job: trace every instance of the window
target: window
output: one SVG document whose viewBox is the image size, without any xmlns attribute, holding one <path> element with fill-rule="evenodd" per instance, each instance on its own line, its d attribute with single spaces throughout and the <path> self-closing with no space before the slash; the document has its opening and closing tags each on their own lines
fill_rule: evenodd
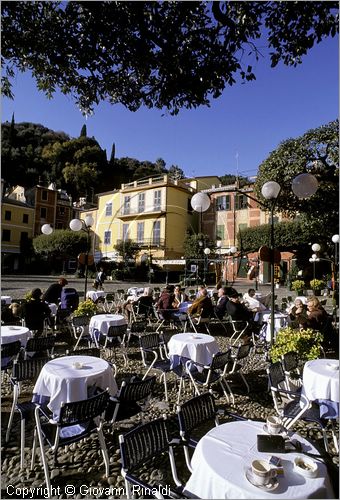
<svg viewBox="0 0 340 500">
<path fill-rule="evenodd" d="M 145 208 L 145 193 L 139 193 L 138 198 L 138 212 L 144 212 Z"/>
<path fill-rule="evenodd" d="M 111 244 L 111 231 L 104 231 L 104 245 L 108 245 Z"/>
<path fill-rule="evenodd" d="M 56 225 L 56 229 L 63 229 L 63 223 L 61 222 L 57 222 Z"/>
<path fill-rule="evenodd" d="M 106 203 L 105 215 L 108 216 L 112 216 L 112 203 Z"/>
<path fill-rule="evenodd" d="M 129 224 L 123 224 L 123 241 L 126 241 L 129 237 Z"/>
<path fill-rule="evenodd" d="M 144 241 L 144 222 L 140 222 L 138 223 L 137 224 L 137 242 L 139 243 L 143 243 Z"/>
<path fill-rule="evenodd" d="M 27 241 L 28 239 L 28 232 L 21 232 L 21 237 L 20 241 L 22 242 L 23 241 Z"/>
<path fill-rule="evenodd" d="M 219 239 L 224 240 L 224 236 L 225 226 L 223 225 L 217 225 L 216 232 L 216 238 Z"/>
<path fill-rule="evenodd" d="M 218 196 L 216 199 L 216 211 L 229 210 L 230 210 L 230 197 L 229 195 L 226 195 L 222 196 Z"/>
<path fill-rule="evenodd" d="M 11 219 L 11 211 L 7 210 L 5 212 L 5 220 L 10 221 Z"/>
<path fill-rule="evenodd" d="M 239 230 L 240 232 L 247 228 L 247 226 L 248 228 L 247 223 L 240 223 L 239 226 Z"/>
<path fill-rule="evenodd" d="M 235 198 L 235 209 L 244 209 L 248 207 L 247 198 L 245 195 L 236 195 Z"/>
<path fill-rule="evenodd" d="M 43 207 L 40 210 L 40 218 L 45 219 L 47 215 L 47 209 Z"/>
<path fill-rule="evenodd" d="M 41 199 L 45 201 L 49 200 L 48 199 L 48 192 L 44 190 L 41 192 Z"/>
<path fill-rule="evenodd" d="M 65 207 L 60 207 L 58 208 L 59 212 L 60 215 L 64 215 L 65 213 Z"/>
<path fill-rule="evenodd" d="M 9 242 L 11 238 L 11 231 L 7 229 L 3 229 L 2 236 L 2 241 L 4 241 Z"/>
<path fill-rule="evenodd" d="M 193 213 L 193 209 L 191 205 L 191 200 L 192 199 L 188 198 L 187 203 L 187 211 L 190 215 L 191 214 Z"/>
<path fill-rule="evenodd" d="M 160 243 L 160 229 L 161 229 L 160 225 L 160 221 L 155 221 L 153 227 L 153 244 L 155 245 L 159 245 Z"/>
<path fill-rule="evenodd" d="M 29 215 L 27 214 L 23 214 L 23 217 L 22 222 L 24 223 L 28 223 L 29 221 Z"/>
<path fill-rule="evenodd" d="M 124 198 L 124 202 L 123 213 L 124 215 L 128 215 L 130 212 L 130 200 L 131 200 L 130 196 L 125 196 Z"/>
<path fill-rule="evenodd" d="M 154 210 L 160 210 L 161 208 L 161 190 L 158 190 L 154 192 Z"/>
</svg>

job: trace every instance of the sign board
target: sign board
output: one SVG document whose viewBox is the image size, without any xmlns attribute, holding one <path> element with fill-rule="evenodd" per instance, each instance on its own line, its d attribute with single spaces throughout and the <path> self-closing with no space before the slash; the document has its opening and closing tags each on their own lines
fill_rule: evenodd
<svg viewBox="0 0 340 500">
<path fill-rule="evenodd" d="M 190 267 L 190 271 L 191 273 L 195 273 L 197 270 L 197 265 L 191 265 Z"/>
<path fill-rule="evenodd" d="M 184 259 L 154 259 L 153 257 L 152 261 L 154 264 L 161 265 L 182 265 L 184 266 L 186 262 Z"/>
</svg>

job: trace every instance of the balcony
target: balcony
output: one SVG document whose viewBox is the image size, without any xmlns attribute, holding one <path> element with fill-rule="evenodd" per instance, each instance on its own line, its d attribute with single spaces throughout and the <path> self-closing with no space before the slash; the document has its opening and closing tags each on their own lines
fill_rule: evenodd
<svg viewBox="0 0 340 500">
<path fill-rule="evenodd" d="M 185 179 L 176 180 L 165 174 L 163 175 L 155 176 L 137 180 L 126 184 L 122 184 L 121 189 L 122 192 L 145 188 L 149 186 L 154 187 L 161 185 L 168 185 L 179 186 L 184 187 L 191 192 L 196 191 L 190 185 L 185 182 Z"/>
<path fill-rule="evenodd" d="M 138 207 L 125 207 L 123 206 L 120 211 L 117 215 L 117 217 L 123 219 L 132 218 L 138 216 L 158 216 L 166 213 L 166 208 L 159 205 L 152 205 L 150 206 L 146 206 L 145 205 L 144 210 Z"/>
<path fill-rule="evenodd" d="M 150 249 L 159 248 L 164 249 L 165 247 L 165 239 L 163 238 L 144 238 L 140 241 L 132 240 L 134 244 L 142 249 Z M 119 245 L 123 243 L 123 240 L 117 240 L 117 244 L 119 244 Z"/>
</svg>

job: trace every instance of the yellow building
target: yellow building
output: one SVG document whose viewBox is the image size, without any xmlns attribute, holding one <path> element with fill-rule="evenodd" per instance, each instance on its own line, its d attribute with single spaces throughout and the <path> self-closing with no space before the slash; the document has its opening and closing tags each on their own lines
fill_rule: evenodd
<svg viewBox="0 0 340 500">
<path fill-rule="evenodd" d="M 98 211 L 83 212 L 82 218 L 89 213 L 94 217 L 95 223 L 93 227 L 95 234 L 93 245 L 95 255 L 102 257 L 117 258 L 117 253 L 114 247 L 117 243 L 126 241 L 128 239 L 137 243 L 141 249 L 138 258 L 143 260 L 152 257 L 153 261 L 161 264 L 163 260 L 179 260 L 183 255 L 183 243 L 187 230 L 197 231 L 197 213 L 193 212 L 190 202 L 193 195 L 198 191 L 219 183 L 218 176 L 175 180 L 166 174 L 136 181 L 126 184 L 121 184 L 121 190 L 98 194 Z"/>
<path fill-rule="evenodd" d="M 3 273 L 19 271 L 24 267 L 25 261 L 29 254 L 29 250 L 33 236 L 34 216 L 34 208 L 21 201 L 4 197 L 2 200 L 1 214 L 2 228 L 2 241 L 1 246 L 2 268 Z"/>
</svg>

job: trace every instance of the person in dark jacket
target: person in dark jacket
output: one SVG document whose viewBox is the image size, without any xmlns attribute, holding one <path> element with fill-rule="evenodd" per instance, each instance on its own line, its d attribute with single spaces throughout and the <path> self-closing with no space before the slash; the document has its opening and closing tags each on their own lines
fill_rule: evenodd
<svg viewBox="0 0 340 500">
<path fill-rule="evenodd" d="M 229 297 L 229 299 L 226 305 L 226 313 L 230 315 L 233 320 L 240 321 L 244 321 L 253 322 L 253 314 L 247 309 L 245 305 L 240 302 L 240 298 L 238 293 L 234 291 Z"/>
<path fill-rule="evenodd" d="M 41 335 L 44 329 L 44 321 L 46 318 L 51 322 L 51 310 L 46 302 L 41 301 L 42 291 L 38 288 L 32 289 L 31 299 L 22 306 L 22 317 L 24 318 L 26 327 L 35 332 L 36 335 Z"/>
<path fill-rule="evenodd" d="M 43 295 L 42 299 L 44 302 L 57 304 L 60 302 L 61 294 L 63 287 L 67 285 L 69 283 L 68 282 L 64 277 L 60 277 L 57 283 L 54 283 L 50 285 Z"/>
<path fill-rule="evenodd" d="M 200 291 L 201 295 L 197 298 L 195 300 L 192 304 L 188 309 L 188 313 L 191 315 L 197 315 L 202 317 L 203 318 L 208 318 L 213 312 L 213 305 L 211 299 L 208 294 L 208 292 L 206 288 L 205 288 Z"/>
<path fill-rule="evenodd" d="M 164 290 L 163 290 L 159 299 L 157 303 L 157 308 L 159 312 L 164 319 L 170 319 L 173 317 L 174 303 L 175 297 L 173 291 L 174 293 L 174 287 L 171 285 L 167 285 Z"/>
<path fill-rule="evenodd" d="M 216 315 L 218 319 L 222 319 L 224 316 L 226 312 L 226 307 L 227 303 L 229 300 L 226 294 L 226 287 L 222 287 L 218 289 L 217 296 L 217 303 L 215 307 L 214 308 L 215 315 Z"/>
</svg>

